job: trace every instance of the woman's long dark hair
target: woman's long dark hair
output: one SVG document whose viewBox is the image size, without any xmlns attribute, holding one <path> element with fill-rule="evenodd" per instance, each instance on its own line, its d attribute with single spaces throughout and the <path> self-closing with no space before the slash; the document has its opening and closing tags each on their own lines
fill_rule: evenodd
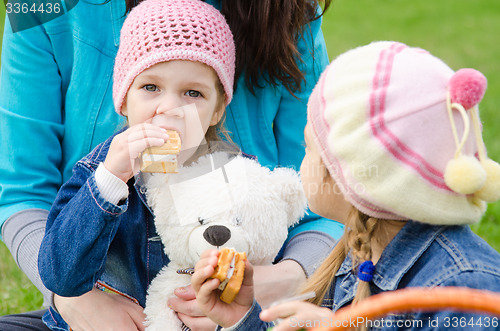
<svg viewBox="0 0 500 331">
<path fill-rule="evenodd" d="M 241 74 L 245 72 L 245 81 L 249 90 L 253 92 L 255 87 L 259 87 L 262 78 L 269 83 L 275 85 L 281 83 L 289 92 L 299 91 L 304 75 L 299 68 L 300 56 L 297 46 L 297 39 L 307 32 L 304 28 L 306 24 L 320 17 L 322 13 L 318 14 L 317 9 L 320 1 L 324 6 L 323 13 L 329 6 L 332 0 L 222 0 L 222 13 L 226 18 L 235 38 L 236 52 L 236 72 L 235 83 Z M 127 6 L 127 12 L 139 2 L 139 0 L 126 0 Z"/>
</svg>

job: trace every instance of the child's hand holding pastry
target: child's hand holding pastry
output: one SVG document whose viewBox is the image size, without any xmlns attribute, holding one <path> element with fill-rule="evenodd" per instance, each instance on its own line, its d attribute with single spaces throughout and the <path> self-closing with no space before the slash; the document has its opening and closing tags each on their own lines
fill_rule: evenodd
<svg viewBox="0 0 500 331">
<path fill-rule="evenodd" d="M 141 123 L 131 127 L 114 137 L 109 148 L 109 151 L 104 162 L 105 168 L 114 175 L 122 180 L 126 183 L 139 170 L 138 157 L 146 148 L 154 146 L 161 146 L 170 138 L 166 130 L 152 124 L 146 123 Z"/>
<path fill-rule="evenodd" d="M 196 299 L 199 306 L 202 311 L 217 324 L 223 327 L 229 327 L 235 324 L 249 311 L 252 306 L 254 298 L 253 277 L 253 267 L 246 259 L 243 282 L 240 290 L 231 304 L 227 304 L 220 299 L 220 292 L 218 288 L 220 284 L 220 280 L 216 278 L 209 278 L 213 275 L 218 263 L 219 250 L 207 250 L 201 256 L 195 267 L 195 271 L 190 282 L 196 294 Z"/>
</svg>

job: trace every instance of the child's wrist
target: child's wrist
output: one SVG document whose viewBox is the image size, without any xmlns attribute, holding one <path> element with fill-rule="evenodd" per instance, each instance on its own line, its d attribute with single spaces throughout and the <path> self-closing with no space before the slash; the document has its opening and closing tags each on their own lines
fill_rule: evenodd
<svg viewBox="0 0 500 331">
<path fill-rule="evenodd" d="M 96 183 L 100 193 L 106 201 L 116 205 L 122 200 L 126 199 L 128 195 L 128 185 L 119 178 L 113 174 L 107 169 L 103 163 L 100 163 L 95 173 L 95 177 Z"/>
<path fill-rule="evenodd" d="M 121 180 L 122 182 L 127 183 L 130 178 L 131 178 L 130 174 L 121 172 L 119 171 L 115 171 L 113 166 L 109 164 L 110 162 L 106 159 L 105 161 L 101 163 L 106 170 L 112 175 L 117 178 Z"/>
<path fill-rule="evenodd" d="M 254 300 L 251 306 L 242 307 L 241 311 L 237 315 L 234 319 L 232 318 L 231 320 L 221 324 L 219 325 L 222 327 L 221 331 L 232 331 L 237 330 L 237 329 L 247 318 L 253 311 L 256 308 L 257 302 Z M 233 317 L 235 316 L 230 316 Z"/>
</svg>

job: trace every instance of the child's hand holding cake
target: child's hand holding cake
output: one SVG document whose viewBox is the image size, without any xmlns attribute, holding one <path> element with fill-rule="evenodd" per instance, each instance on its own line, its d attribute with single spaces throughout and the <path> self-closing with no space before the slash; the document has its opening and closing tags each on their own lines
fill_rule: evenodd
<svg viewBox="0 0 500 331">
<path fill-rule="evenodd" d="M 120 179 L 125 183 L 139 171 L 137 160 L 146 149 L 151 148 L 157 148 L 165 144 L 172 139 L 167 130 L 149 123 L 140 123 L 132 126 L 115 136 L 110 144 L 108 153 L 103 163 L 105 168 L 112 174 Z"/>
<path fill-rule="evenodd" d="M 141 165 L 140 167 L 141 171 L 151 173 L 177 173 L 177 157 L 181 149 L 181 140 L 177 131 L 171 130 L 166 130 L 169 137 L 164 145 L 157 147 L 149 147 L 141 154 L 140 159 Z"/>
</svg>

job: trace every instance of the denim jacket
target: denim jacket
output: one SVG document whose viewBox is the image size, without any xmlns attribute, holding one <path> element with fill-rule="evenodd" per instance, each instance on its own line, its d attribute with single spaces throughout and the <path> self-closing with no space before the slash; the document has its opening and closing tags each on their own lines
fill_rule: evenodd
<svg viewBox="0 0 500 331">
<path fill-rule="evenodd" d="M 500 255 L 466 226 L 436 226 L 409 221 L 388 245 L 376 265 L 373 279 L 370 285 L 372 295 L 387 291 L 411 287 L 459 286 L 500 292 Z M 408 312 L 390 315 L 378 320 L 370 325 L 372 330 L 405 330 L 409 329 L 428 330 L 442 329 L 451 330 L 455 329 L 488 330 L 500 330 L 499 318 L 492 316 L 448 311 L 430 312 Z M 357 274 L 353 273 L 351 258 L 347 257 L 336 274 L 334 282 L 324 298 L 322 305 L 335 311 L 351 303 L 355 295 L 358 283 Z M 262 322 L 258 316 L 261 310 L 259 304 L 255 303 L 242 320 L 229 330 L 265 330 L 273 324 Z M 334 322 L 317 321 L 316 326 L 334 326 Z M 294 326 L 307 326 L 307 321 L 293 320 Z"/>
<path fill-rule="evenodd" d="M 128 183 L 130 196 L 118 205 L 111 204 L 102 197 L 95 182 L 95 171 L 100 162 L 104 162 L 112 137 L 100 145 L 90 154 L 78 162 L 73 169 L 73 176 L 64 184 L 59 193 L 47 220 L 46 233 L 40 249 L 39 262 L 39 271 L 42 279 L 47 288 L 62 296 L 78 296 L 90 291 L 94 286 L 123 295 L 144 307 L 147 286 L 150 282 L 169 260 L 163 251 L 163 246 L 156 233 L 152 213 L 145 203 L 145 196 L 135 184 L 133 177 Z M 68 330 L 67 325 L 51 307 L 44 317 L 44 322 L 53 330 Z"/>
</svg>

